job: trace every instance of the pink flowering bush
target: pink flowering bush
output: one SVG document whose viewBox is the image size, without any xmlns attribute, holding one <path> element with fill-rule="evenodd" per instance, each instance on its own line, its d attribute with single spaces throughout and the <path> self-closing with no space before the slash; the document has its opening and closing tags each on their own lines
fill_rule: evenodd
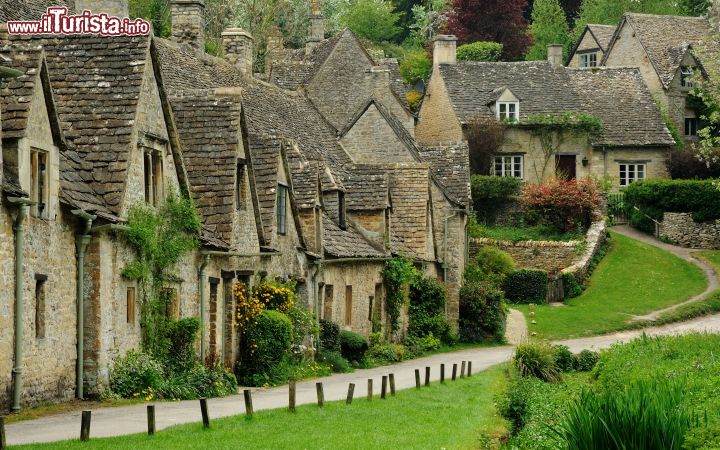
<svg viewBox="0 0 720 450">
<path fill-rule="evenodd" d="M 553 179 L 539 184 L 527 184 L 524 188 L 520 200 L 525 210 L 527 220 L 534 223 L 543 223 L 554 227 L 559 231 L 570 231 L 589 226 L 592 218 L 592 211 L 598 207 L 601 201 L 596 184 L 590 179 L 573 180 Z"/>
</svg>

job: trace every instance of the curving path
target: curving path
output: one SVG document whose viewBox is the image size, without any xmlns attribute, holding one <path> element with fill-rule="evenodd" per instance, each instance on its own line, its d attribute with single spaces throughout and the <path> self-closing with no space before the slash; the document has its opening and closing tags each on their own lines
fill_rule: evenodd
<svg viewBox="0 0 720 450">
<path fill-rule="evenodd" d="M 637 321 L 641 320 L 650 321 L 655 320 L 663 314 L 673 310 L 684 305 L 696 302 L 705 298 L 720 287 L 720 283 L 714 268 L 705 262 L 694 257 L 693 253 L 697 251 L 696 249 L 690 249 L 662 242 L 654 237 L 641 232 L 627 225 L 611 227 L 611 231 L 659 248 L 668 252 L 699 267 L 703 272 L 708 282 L 707 288 L 701 293 L 684 302 L 667 307 L 642 316 L 634 316 L 632 320 Z"/>
<path fill-rule="evenodd" d="M 367 379 L 374 378 L 375 391 L 379 391 L 380 377 L 391 372 L 395 374 L 397 389 L 406 389 L 414 387 L 414 369 L 420 369 L 424 378 L 424 367 L 431 366 L 431 380 L 439 380 L 439 364 L 446 364 L 446 377 L 451 371 L 452 364 L 464 361 L 472 361 L 473 374 L 510 359 L 514 349 L 510 346 L 470 349 L 450 353 L 440 354 L 374 369 L 358 370 L 350 374 L 340 374 L 297 383 L 297 404 L 307 404 L 316 402 L 315 381 L 323 381 L 326 401 L 345 399 L 348 383 L 356 383 L 355 394 L 356 399 L 364 397 L 367 391 Z M 80 411 L 39 418 L 35 420 L 12 423 L 6 426 L 8 445 L 78 439 L 80 424 Z M 618 342 L 627 342 L 644 332 L 650 335 L 660 335 L 677 334 L 695 331 L 720 333 L 720 314 L 681 323 L 624 332 L 601 336 L 559 341 L 575 352 L 585 349 L 597 349 L 606 348 Z M 93 411 L 91 437 L 96 438 L 146 432 L 146 409 L 144 404 L 98 409 Z M 156 425 L 159 430 L 175 425 L 201 421 L 200 409 L 197 401 L 182 401 L 156 404 Z M 253 402 L 255 410 L 271 409 L 287 407 L 288 395 L 286 386 L 267 389 L 253 388 Z M 244 404 L 241 394 L 228 397 L 208 400 L 210 418 L 225 417 L 244 413 Z"/>
</svg>

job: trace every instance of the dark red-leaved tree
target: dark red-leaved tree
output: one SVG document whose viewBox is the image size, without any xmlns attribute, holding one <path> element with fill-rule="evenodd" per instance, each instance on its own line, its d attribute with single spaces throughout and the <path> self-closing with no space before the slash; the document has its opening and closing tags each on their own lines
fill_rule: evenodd
<svg viewBox="0 0 720 450">
<path fill-rule="evenodd" d="M 527 23 L 523 15 L 525 9 L 527 5 L 527 0 L 452 0 L 452 10 L 449 14 L 446 31 L 457 36 L 460 44 L 478 41 L 495 41 L 503 44 L 503 58 L 512 60 L 522 58 L 532 40 L 527 32 Z"/>
</svg>

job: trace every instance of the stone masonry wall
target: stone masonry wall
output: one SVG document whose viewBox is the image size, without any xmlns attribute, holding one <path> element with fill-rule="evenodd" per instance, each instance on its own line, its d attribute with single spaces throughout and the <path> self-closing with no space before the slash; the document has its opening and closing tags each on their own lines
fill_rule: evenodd
<svg viewBox="0 0 720 450">
<path fill-rule="evenodd" d="M 397 162 L 411 162 L 415 160 L 406 147 L 400 140 L 375 105 L 371 104 L 369 108 L 341 140 L 342 144 L 356 163 Z"/>
<path fill-rule="evenodd" d="M 203 16 L 204 10 L 204 0 L 172 0 L 170 4 L 172 20 L 172 39 L 176 42 L 188 45 L 198 51 L 203 52 L 205 43 L 204 34 L 205 21 Z"/>
<path fill-rule="evenodd" d="M 659 234 L 660 236 L 668 239 L 674 243 L 683 247 L 691 248 L 714 249 L 720 249 L 720 224 L 716 222 L 695 222 L 690 213 L 670 213 L 666 212 L 660 225 Z"/>
<path fill-rule="evenodd" d="M 499 241 L 487 238 L 475 238 L 470 240 L 470 254 L 472 259 L 482 246 L 494 246 L 510 255 L 516 263 L 517 267 L 522 268 L 542 270 L 552 273 L 556 273 L 572 264 L 577 255 L 577 251 L 580 241 L 559 242 L 549 241 L 522 241 L 518 242 L 504 241 Z"/>
</svg>

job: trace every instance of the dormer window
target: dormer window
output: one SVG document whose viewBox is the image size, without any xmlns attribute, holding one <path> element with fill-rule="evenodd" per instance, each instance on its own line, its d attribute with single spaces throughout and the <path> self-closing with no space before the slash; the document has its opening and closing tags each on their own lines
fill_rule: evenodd
<svg viewBox="0 0 720 450">
<path fill-rule="evenodd" d="M 144 172 L 145 200 L 147 204 L 154 206 L 158 206 L 164 195 L 163 161 L 162 152 L 154 149 L 146 149 L 144 155 Z"/>
<path fill-rule="evenodd" d="M 346 229 L 347 225 L 346 220 L 346 210 L 345 193 L 338 190 L 338 215 L 339 227 L 342 229 Z"/>
<path fill-rule="evenodd" d="M 277 188 L 276 211 L 277 233 L 281 235 L 285 235 L 287 231 L 287 205 L 288 187 L 282 183 L 278 183 Z"/>
<path fill-rule="evenodd" d="M 584 68 L 593 67 L 597 67 L 597 52 L 581 54 L 579 56 L 579 67 Z"/>
<path fill-rule="evenodd" d="M 48 153 L 35 149 L 31 149 L 31 200 L 33 203 L 31 214 L 36 217 L 46 217 L 47 213 L 48 197 L 49 191 L 48 187 L 49 183 L 48 174 Z"/>
<path fill-rule="evenodd" d="M 499 101 L 496 105 L 496 110 L 497 118 L 502 121 L 508 121 L 512 122 L 519 121 L 519 102 L 509 102 Z"/>
<path fill-rule="evenodd" d="M 680 79 L 681 87 L 686 88 L 693 88 L 694 86 L 692 79 L 694 75 L 694 72 L 692 68 L 683 65 L 680 69 Z"/>
</svg>

